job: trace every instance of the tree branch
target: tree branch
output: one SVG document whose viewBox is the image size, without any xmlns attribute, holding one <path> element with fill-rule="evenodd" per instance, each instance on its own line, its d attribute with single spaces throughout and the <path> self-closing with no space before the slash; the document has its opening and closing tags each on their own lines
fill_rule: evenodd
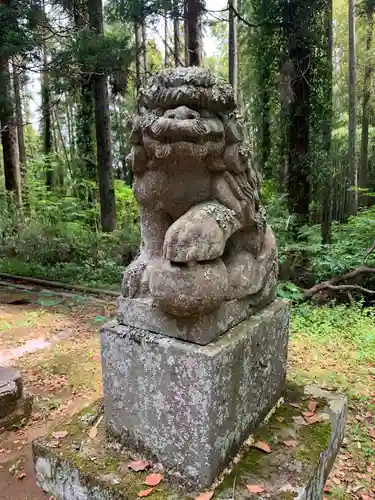
<svg viewBox="0 0 375 500">
<path fill-rule="evenodd" d="M 326 290 L 340 291 L 357 290 L 362 292 L 366 294 L 375 295 L 375 291 L 367 289 L 359 285 L 337 285 L 339 283 L 368 274 L 375 274 L 375 268 L 367 267 L 362 266 L 344 275 L 335 277 L 330 280 L 320 283 L 305 291 L 304 295 L 307 300 L 319 292 Z"/>
</svg>

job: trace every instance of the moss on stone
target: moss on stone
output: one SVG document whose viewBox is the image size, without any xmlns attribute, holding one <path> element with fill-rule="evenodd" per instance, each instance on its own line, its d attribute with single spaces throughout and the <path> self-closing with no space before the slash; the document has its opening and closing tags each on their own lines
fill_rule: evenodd
<svg viewBox="0 0 375 500">
<path fill-rule="evenodd" d="M 327 450 L 332 431 L 330 422 L 325 421 L 303 426 L 292 418 L 300 417 L 307 408 L 309 398 L 297 387 L 288 387 L 285 396 L 285 401 L 276 409 L 267 422 L 256 429 L 253 435 L 254 443 L 262 440 L 271 446 L 272 452 L 268 454 L 252 446 L 245 451 L 242 457 L 216 489 L 215 498 L 222 499 L 232 496 L 234 483 L 236 486 L 236 499 L 241 500 L 249 497 L 244 484 L 255 484 L 264 485 L 270 498 L 281 500 L 293 500 L 310 481 L 316 473 L 320 455 L 323 451 Z M 94 439 L 89 439 L 88 432 L 101 415 L 102 407 L 100 403 L 93 403 L 57 430 L 66 430 L 69 434 L 62 439 L 60 447 L 56 448 L 50 445 L 55 440 L 52 433 L 35 444 L 36 455 L 50 457 L 58 461 L 62 470 L 67 471 L 74 469 L 79 470 L 80 482 L 90 488 L 97 486 L 110 491 L 109 500 L 135 500 L 140 490 L 148 488 L 143 482 L 150 471 L 134 472 L 127 469 L 126 463 L 134 458 L 129 452 L 112 442 L 106 435 L 103 420 L 98 426 L 98 436 Z M 192 499 L 194 495 L 183 492 L 166 479 L 152 492 L 152 499 L 159 500 Z M 318 403 L 318 409 L 324 413 L 327 409 L 327 400 L 314 398 Z M 287 447 L 283 442 L 291 439 L 298 441 L 297 447 Z"/>
<path fill-rule="evenodd" d="M 293 417 L 300 417 L 302 411 L 306 411 L 309 397 L 304 394 L 300 387 L 291 385 L 285 392 L 285 402 L 278 407 L 266 424 L 261 425 L 253 434 L 254 443 L 260 441 L 268 443 L 271 447 L 273 453 L 267 454 L 252 446 L 244 454 L 242 458 L 233 468 L 232 472 L 222 481 L 217 490 L 220 499 L 228 496 L 228 492 L 233 489 L 234 480 L 238 484 L 265 484 L 270 481 L 282 487 L 286 482 L 292 491 L 276 491 L 271 497 L 280 500 L 287 500 L 296 498 L 299 488 L 305 484 L 311 479 L 322 452 L 327 449 L 331 433 L 331 423 L 324 421 L 309 425 L 298 425 L 294 422 Z M 288 448 L 283 442 L 289 439 L 296 440 L 299 444 L 295 447 Z M 326 405 L 326 401 L 314 399 L 322 410 Z"/>
</svg>

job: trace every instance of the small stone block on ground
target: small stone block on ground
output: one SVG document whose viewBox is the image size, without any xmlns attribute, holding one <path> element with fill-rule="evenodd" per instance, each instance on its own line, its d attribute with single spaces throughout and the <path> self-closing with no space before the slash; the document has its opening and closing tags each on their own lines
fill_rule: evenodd
<svg viewBox="0 0 375 500">
<path fill-rule="evenodd" d="M 284 398 L 266 422 L 258 427 L 249 438 L 234 462 L 215 484 L 206 490 L 215 490 L 213 500 L 244 499 L 301 500 L 321 500 L 325 481 L 330 471 L 343 439 L 347 414 L 347 401 L 344 396 L 311 387 L 303 388 L 288 385 Z M 144 483 L 147 476 L 153 473 L 161 474 L 163 478 L 148 497 L 153 500 L 192 500 L 198 496 L 199 491 L 187 491 L 173 483 L 173 478 L 168 478 L 158 463 L 151 463 L 143 470 L 136 472 L 127 467 L 131 461 L 140 459 L 147 460 L 147 456 L 134 455 L 119 444 L 106 438 L 105 426 L 102 416 L 103 406 L 98 402 L 90 406 L 71 419 L 52 430 L 50 434 L 33 442 L 33 455 L 38 485 L 48 494 L 59 500 L 135 500 L 140 492 L 151 488 Z M 251 490 L 260 492 L 252 495 Z"/>
<path fill-rule="evenodd" d="M 103 327 L 101 332 L 103 388 L 105 421 L 109 431 L 125 444 L 156 458 L 169 470 L 182 476 L 194 486 L 203 487 L 208 486 L 236 453 L 250 432 L 275 404 L 283 392 L 286 378 L 288 338 L 290 307 L 288 301 L 278 300 L 254 316 L 231 329 L 215 341 L 203 346 L 167 337 L 113 322 Z"/>
<path fill-rule="evenodd" d="M 33 403 L 33 395 L 25 390 L 23 396 L 17 400 L 16 404 L 4 417 L 0 418 L 0 434 L 6 430 L 10 430 L 24 426 L 31 416 Z"/>
<path fill-rule="evenodd" d="M 13 427 L 26 422 L 30 416 L 32 408 L 32 403 L 33 399 L 32 395 L 24 391 L 21 374 L 17 369 L 8 367 L 0 367 L 0 433 Z"/>
<path fill-rule="evenodd" d="M 19 371 L 13 368 L 3 367 L 0 366 L 0 418 L 7 414 L 7 410 L 12 404 L 15 405 L 17 401 L 22 395 L 22 380 L 21 375 Z"/>
</svg>

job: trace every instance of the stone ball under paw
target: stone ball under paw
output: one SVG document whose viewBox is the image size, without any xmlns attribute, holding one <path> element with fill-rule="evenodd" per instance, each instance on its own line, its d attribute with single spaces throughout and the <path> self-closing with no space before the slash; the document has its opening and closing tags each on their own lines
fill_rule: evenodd
<svg viewBox="0 0 375 500">
<path fill-rule="evenodd" d="M 226 267 L 220 258 L 212 261 L 183 264 L 165 261 L 158 266 L 155 266 L 151 272 L 150 279 L 150 289 L 151 293 L 163 311 L 172 315 L 182 317 L 193 317 L 202 316 L 212 312 L 218 308 L 225 299 L 228 291 L 228 275 Z"/>
</svg>

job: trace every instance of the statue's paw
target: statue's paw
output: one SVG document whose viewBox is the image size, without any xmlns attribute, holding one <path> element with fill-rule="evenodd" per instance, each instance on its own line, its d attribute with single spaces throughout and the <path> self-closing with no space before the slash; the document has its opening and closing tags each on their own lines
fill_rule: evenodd
<svg viewBox="0 0 375 500">
<path fill-rule="evenodd" d="M 139 260 L 137 259 L 129 265 L 126 269 L 124 273 L 122 285 L 122 295 L 129 298 L 140 297 L 145 296 L 149 294 L 149 274 L 150 268 L 153 263 L 146 260 Z"/>
<path fill-rule="evenodd" d="M 182 217 L 172 224 L 166 234 L 164 242 L 164 258 L 174 262 L 178 262 L 182 263 L 186 262 L 203 261 L 213 260 L 222 256 L 224 252 L 225 245 L 225 241 L 223 233 L 221 229 L 214 219 L 203 216 L 189 217 Z"/>
</svg>

